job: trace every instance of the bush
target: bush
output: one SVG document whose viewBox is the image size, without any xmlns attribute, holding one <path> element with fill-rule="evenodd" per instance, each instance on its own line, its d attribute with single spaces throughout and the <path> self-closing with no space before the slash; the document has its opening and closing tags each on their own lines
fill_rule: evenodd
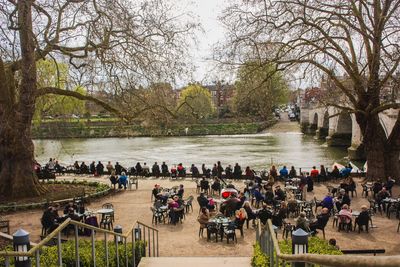
<svg viewBox="0 0 400 267">
<path fill-rule="evenodd" d="M 58 259 L 57 246 L 53 246 L 51 247 L 43 247 L 41 251 L 40 261 L 41 267 L 49 267 L 58 266 Z M 91 242 L 86 240 L 79 240 L 79 250 L 80 266 L 94 266 L 92 259 Z M 74 241 L 68 241 L 62 244 L 62 256 L 63 266 L 67 267 L 71 267 L 75 266 L 75 245 Z M 95 241 L 96 259 L 96 266 L 107 266 L 105 258 L 106 253 L 104 243 L 103 241 Z M 115 242 L 110 241 L 108 244 L 109 266 L 112 267 L 117 266 Z M 145 256 L 145 243 L 142 241 L 136 241 L 135 246 L 135 261 L 137 266 L 142 256 Z M 120 266 L 125 266 L 125 246 L 121 243 L 118 247 L 119 260 Z M 129 266 L 133 266 L 132 257 L 132 243 L 127 243 L 127 253 Z M 0 258 L 0 266 L 5 266 L 4 258 Z M 12 267 L 14 263 L 14 258 L 10 258 L 10 263 Z M 34 259 L 32 259 L 32 266 L 36 266 Z M 11 246 L 6 250 L 12 250 Z"/>
<path fill-rule="evenodd" d="M 321 239 L 317 237 L 309 237 L 309 253 L 312 254 L 335 255 L 342 255 L 343 253 L 335 247 L 330 245 L 326 240 Z M 261 251 L 260 245 L 257 242 L 254 246 L 254 250 L 252 259 L 251 263 L 253 267 L 265 267 L 269 266 L 269 257 Z M 279 246 L 282 254 L 292 254 L 292 240 L 284 240 L 279 242 Z M 280 265 L 281 267 L 281 262 Z"/>
<path fill-rule="evenodd" d="M 251 266 L 254 267 L 265 267 L 269 266 L 269 257 L 261 251 L 261 248 L 258 242 L 254 246 L 254 254 L 251 260 Z"/>
</svg>

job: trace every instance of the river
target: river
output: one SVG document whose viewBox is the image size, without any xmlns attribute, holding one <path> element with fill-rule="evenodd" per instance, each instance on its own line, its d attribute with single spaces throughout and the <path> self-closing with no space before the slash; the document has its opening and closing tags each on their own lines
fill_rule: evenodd
<svg viewBox="0 0 400 267">
<path fill-rule="evenodd" d="M 99 160 L 103 162 L 110 161 L 114 163 L 118 160 L 124 167 L 131 167 L 138 162 L 147 162 L 150 166 L 155 162 L 160 163 L 164 160 L 170 167 L 172 164 L 183 163 L 186 167 L 193 163 L 199 166 L 204 162 L 208 167 L 220 160 L 224 166 L 238 162 L 243 168 L 249 166 L 257 170 L 269 168 L 272 163 L 278 166 L 286 165 L 301 168 L 309 168 L 314 165 L 325 164 L 328 168 L 335 162 L 346 163 L 347 152 L 345 148 L 337 148 L 327 147 L 323 141 L 316 140 L 311 136 L 304 135 L 297 131 L 287 132 L 272 131 L 265 133 L 250 135 L 234 135 L 187 137 L 148 137 L 126 138 L 78 139 L 44 140 L 34 140 L 36 159 L 41 163 L 47 162 L 50 157 L 55 158 L 65 165 L 72 164 L 75 160 L 89 162 Z"/>
</svg>

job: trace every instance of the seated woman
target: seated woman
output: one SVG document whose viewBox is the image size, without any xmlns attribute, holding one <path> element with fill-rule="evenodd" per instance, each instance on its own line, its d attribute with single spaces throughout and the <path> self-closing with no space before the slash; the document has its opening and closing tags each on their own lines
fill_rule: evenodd
<svg viewBox="0 0 400 267">
<path fill-rule="evenodd" d="M 203 207 L 202 209 L 201 207 L 201 211 L 197 219 L 197 220 L 200 224 L 201 229 L 202 228 L 205 228 L 210 218 L 210 216 L 209 212 L 207 208 Z"/>
<path fill-rule="evenodd" d="M 330 217 L 329 210 L 328 208 L 324 208 L 320 211 L 322 212 L 318 215 L 317 216 L 317 220 L 311 223 L 310 224 L 310 230 L 315 234 L 317 229 L 324 229 L 329 220 Z"/>
<path fill-rule="evenodd" d="M 345 203 L 342 207 L 342 208 L 339 213 L 339 216 L 344 216 L 346 218 L 345 223 L 347 224 L 351 224 L 352 220 L 352 213 L 349 209 L 348 205 L 346 204 Z"/>
<path fill-rule="evenodd" d="M 299 229 L 300 228 L 304 230 L 306 232 L 310 232 L 309 223 L 308 219 L 306 217 L 306 213 L 304 212 L 300 212 L 299 217 L 295 219 L 296 225 L 295 224 L 295 229 Z"/>
<path fill-rule="evenodd" d="M 186 170 L 183 166 L 182 163 L 179 163 L 177 168 L 178 174 L 180 177 L 184 177 L 186 174 Z"/>
<path fill-rule="evenodd" d="M 251 170 L 249 166 L 247 166 L 245 170 L 245 173 L 246 179 L 253 179 L 254 177 L 254 172 Z"/>
<path fill-rule="evenodd" d="M 58 227 L 58 223 L 57 222 L 58 218 L 56 217 L 56 213 L 54 212 L 54 208 L 53 206 L 49 206 L 44 212 L 42 216 L 41 221 L 43 228 L 46 229 L 46 233 L 48 234 Z"/>
<path fill-rule="evenodd" d="M 178 191 L 176 195 L 181 199 L 183 198 L 184 190 L 184 185 L 182 184 L 180 184 Z"/>
<path fill-rule="evenodd" d="M 248 218 L 248 216 L 244 208 L 240 208 L 240 209 L 235 211 L 235 219 L 234 221 L 237 226 L 241 227 Z"/>
<path fill-rule="evenodd" d="M 177 170 L 176 165 L 173 165 L 171 169 L 171 178 L 176 178 L 177 176 Z"/>
<path fill-rule="evenodd" d="M 247 215 L 247 219 L 248 221 L 252 220 L 252 224 L 254 227 L 255 223 L 255 219 L 257 218 L 257 216 L 251 207 L 250 203 L 249 201 L 245 201 L 243 205 L 243 209 L 246 211 Z M 248 224 L 247 222 L 247 226 L 248 228 Z"/>
<path fill-rule="evenodd" d="M 221 184 L 219 179 L 217 178 L 215 178 L 212 185 L 211 186 L 212 190 L 218 192 L 219 195 L 221 192 Z"/>
<path fill-rule="evenodd" d="M 176 224 L 179 220 L 179 216 L 180 216 L 179 212 L 181 211 L 177 210 L 180 208 L 178 200 L 179 200 L 179 197 L 177 196 L 175 196 L 174 199 L 172 199 L 168 200 L 168 204 L 170 220 L 172 224 Z"/>
<path fill-rule="evenodd" d="M 331 193 L 328 193 L 325 197 L 321 202 L 321 206 L 324 208 L 327 208 L 329 211 L 333 209 L 334 201 Z"/>
</svg>

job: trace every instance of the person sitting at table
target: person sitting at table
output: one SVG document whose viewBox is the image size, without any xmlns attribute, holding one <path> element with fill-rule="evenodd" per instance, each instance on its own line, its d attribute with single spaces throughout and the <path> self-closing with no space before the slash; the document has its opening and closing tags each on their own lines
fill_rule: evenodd
<svg viewBox="0 0 400 267">
<path fill-rule="evenodd" d="M 202 228 L 205 228 L 208 222 L 209 222 L 210 216 L 209 210 L 207 208 L 203 207 L 202 209 L 201 207 L 200 213 L 197 219 L 197 220 L 200 224 L 201 229 Z"/>
<path fill-rule="evenodd" d="M 296 225 L 295 223 L 295 228 L 296 230 L 300 228 L 304 230 L 306 232 L 310 232 L 309 223 L 308 219 L 306 217 L 306 213 L 304 212 L 300 212 L 299 217 L 295 219 Z"/>
<path fill-rule="evenodd" d="M 161 172 L 160 173 L 160 168 L 158 164 L 157 163 L 156 161 L 152 167 L 152 175 L 156 177 L 157 178 L 159 177 Z"/>
<path fill-rule="evenodd" d="M 215 178 L 211 186 L 212 190 L 218 192 L 219 195 L 221 192 L 221 186 L 220 179 L 216 178 Z"/>
<path fill-rule="evenodd" d="M 311 231 L 314 235 L 317 233 L 317 229 L 324 229 L 328 222 L 330 217 L 329 209 L 328 208 L 324 208 L 320 211 L 322 212 L 316 216 L 316 221 L 310 223 L 309 227 Z"/>
<path fill-rule="evenodd" d="M 236 195 L 232 193 L 230 197 L 224 202 L 221 204 L 220 211 L 222 213 L 227 217 L 229 217 L 235 214 L 235 211 L 239 208 L 239 204 L 240 202 Z"/>
<path fill-rule="evenodd" d="M 349 193 L 346 193 L 344 189 L 340 189 L 339 191 L 339 195 L 336 199 L 336 204 L 337 210 L 341 210 L 341 209 L 343 205 L 347 205 L 350 206 L 351 202 L 351 200 L 348 194 Z"/>
<path fill-rule="evenodd" d="M 256 203 L 262 203 L 264 201 L 264 197 L 261 193 L 259 188 L 257 187 L 256 187 L 253 193 L 254 197 L 256 201 Z M 273 198 L 273 192 L 272 194 L 272 200 Z"/>
<path fill-rule="evenodd" d="M 297 174 L 296 170 L 294 166 L 291 166 L 291 168 L 289 174 L 289 178 L 294 178 L 298 175 Z"/>
<path fill-rule="evenodd" d="M 116 175 L 114 169 L 113 171 L 112 169 L 111 174 L 109 179 L 115 191 L 116 188 L 116 184 L 118 183 L 118 177 Z"/>
<path fill-rule="evenodd" d="M 200 208 L 207 207 L 208 203 L 208 200 L 206 196 L 205 197 L 205 193 L 202 192 L 197 198 L 197 201 L 200 207 Z"/>
<path fill-rule="evenodd" d="M 207 198 L 208 202 L 206 208 L 207 206 L 207 208 L 211 213 L 211 211 L 215 211 L 216 206 L 215 203 L 215 202 L 211 195 L 208 195 Z"/>
<path fill-rule="evenodd" d="M 118 179 L 119 188 L 121 189 L 123 185 L 125 190 L 127 189 L 127 179 L 128 179 L 125 172 L 122 172 Z"/>
<path fill-rule="evenodd" d="M 246 212 L 247 216 L 247 220 L 249 221 L 251 220 L 252 222 L 253 227 L 255 224 L 255 220 L 257 217 L 256 213 L 255 213 L 251 207 L 251 206 L 249 201 L 245 201 L 243 205 L 243 207 Z M 248 224 L 247 222 L 247 226 L 248 228 Z"/>
<path fill-rule="evenodd" d="M 69 213 L 69 209 L 71 208 L 76 211 L 78 210 L 78 208 L 76 204 L 72 202 L 70 202 L 65 206 L 64 210 L 64 214 L 68 214 Z"/>
<path fill-rule="evenodd" d="M 55 229 L 57 228 L 59 224 L 57 222 L 58 218 L 56 216 L 54 212 L 54 208 L 53 206 L 49 206 L 44 212 L 41 218 L 41 221 L 42 225 L 46 231 L 47 234 L 51 233 Z"/>
<path fill-rule="evenodd" d="M 72 220 L 77 221 L 81 221 L 81 218 L 72 207 L 68 209 L 68 212 L 67 217 L 71 219 Z"/>
<path fill-rule="evenodd" d="M 279 171 L 280 175 L 280 177 L 282 180 L 286 180 L 288 177 L 289 173 L 286 166 L 282 166 L 284 167 Z"/>
<path fill-rule="evenodd" d="M 380 212 L 383 208 L 383 211 L 386 211 L 386 204 L 383 199 L 390 198 L 390 194 L 384 186 L 376 195 L 375 199 L 378 205 L 378 208 Z"/>
<path fill-rule="evenodd" d="M 351 227 L 352 217 L 352 213 L 349 209 L 349 206 L 346 204 L 345 204 L 341 207 L 343 208 L 339 211 L 339 215 L 342 216 L 344 216 L 346 218 L 345 223 L 350 225 Z"/>
<path fill-rule="evenodd" d="M 268 207 L 266 203 L 263 203 L 262 208 L 258 213 L 258 217 L 263 225 L 265 225 L 267 222 L 267 220 L 272 218 L 272 213 L 271 209 L 268 209 Z"/>
<path fill-rule="evenodd" d="M 360 231 L 363 225 L 366 226 L 366 230 L 368 233 L 368 226 L 370 219 L 370 217 L 368 209 L 366 205 L 362 205 L 361 207 L 361 211 L 358 217 L 355 218 L 355 225 L 358 225 Z"/>
<path fill-rule="evenodd" d="M 305 176 L 303 172 L 300 175 L 299 189 L 302 191 L 304 190 L 302 189 L 306 186 L 304 185 L 307 185 L 308 180 L 306 176 Z"/>
<path fill-rule="evenodd" d="M 246 210 L 243 208 L 241 208 L 235 211 L 235 222 L 237 222 L 237 224 L 243 224 L 243 223 L 248 217 Z"/>
<path fill-rule="evenodd" d="M 321 202 L 322 209 L 323 208 L 327 208 L 329 211 L 333 209 L 333 207 L 334 203 L 333 198 L 331 193 L 327 193 L 327 194 Z"/>
<path fill-rule="evenodd" d="M 169 175 L 169 171 L 168 167 L 164 161 L 161 166 L 161 171 L 163 176 L 167 176 Z"/>
<path fill-rule="evenodd" d="M 202 191 L 207 193 L 209 190 L 209 181 L 204 178 L 206 177 L 202 177 L 202 180 L 200 182 L 200 187 Z"/>
<path fill-rule="evenodd" d="M 381 182 L 382 181 L 379 180 L 375 181 L 372 187 L 373 195 L 375 199 L 376 195 L 377 194 L 381 191 L 383 187 Z"/>
<path fill-rule="evenodd" d="M 182 184 L 180 184 L 178 191 L 176 195 L 180 198 L 182 199 L 183 198 L 184 190 L 184 185 Z"/>
<path fill-rule="evenodd" d="M 277 185 L 275 188 L 275 199 L 277 200 L 284 201 L 286 199 L 286 195 L 284 191 L 281 189 L 280 185 Z"/>
<path fill-rule="evenodd" d="M 152 199 L 154 198 L 155 201 L 159 199 L 160 197 L 159 193 L 161 192 L 160 187 L 160 185 L 159 184 L 155 184 L 153 189 L 152 190 Z"/>
<path fill-rule="evenodd" d="M 386 183 L 384 185 L 385 189 L 386 188 L 390 195 L 392 195 L 392 189 L 395 183 L 395 180 L 393 179 L 389 176 Z"/>
</svg>

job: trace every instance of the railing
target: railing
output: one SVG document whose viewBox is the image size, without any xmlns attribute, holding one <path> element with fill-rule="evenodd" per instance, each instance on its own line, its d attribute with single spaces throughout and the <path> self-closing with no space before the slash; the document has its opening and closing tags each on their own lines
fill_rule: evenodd
<svg viewBox="0 0 400 267">
<path fill-rule="evenodd" d="M 32 258 L 36 267 L 40 267 L 40 255 L 41 249 L 53 240 L 56 240 L 57 248 L 57 258 L 58 266 L 63 266 L 62 249 L 62 238 L 61 234 L 64 229 L 69 226 L 73 226 L 74 231 L 75 255 L 74 259 L 76 267 L 80 267 L 79 242 L 80 238 L 78 228 L 89 229 L 91 233 L 90 237 L 92 266 L 96 266 L 96 248 L 95 241 L 101 234 L 105 238 L 103 239 L 105 250 L 105 258 L 106 266 L 109 266 L 111 260 L 109 250 L 109 236 L 113 236 L 115 244 L 116 266 L 131 266 L 136 267 L 136 247 L 135 245 L 137 241 L 144 241 L 143 251 L 139 251 L 139 256 L 155 257 L 159 257 L 159 243 L 158 230 L 141 222 L 136 221 L 127 232 L 123 234 L 96 227 L 76 221 L 72 220 L 69 218 L 61 224 L 52 232 L 39 243 L 26 252 L 8 251 L 0 251 L 0 258 L 4 258 L 6 267 L 10 266 L 10 258 L 15 257 L 27 257 Z M 120 262 L 119 246 L 124 246 L 123 253 L 125 253 L 125 262 Z M 128 257 L 128 251 L 127 246 L 129 240 L 132 244 L 132 254 L 130 260 Z M 143 248 L 139 245 L 139 249 Z"/>
<path fill-rule="evenodd" d="M 289 266 L 293 262 L 302 262 L 306 263 L 306 266 L 317 266 L 326 267 L 324 266 L 345 267 L 349 266 L 356 267 L 396 267 L 400 266 L 400 256 L 359 256 L 337 255 L 304 254 L 285 254 L 281 253 L 276 235 L 271 220 L 268 220 L 264 228 L 259 221 L 256 230 L 256 238 L 260 245 L 261 249 L 269 258 L 270 262 L 270 266 Z"/>
</svg>

